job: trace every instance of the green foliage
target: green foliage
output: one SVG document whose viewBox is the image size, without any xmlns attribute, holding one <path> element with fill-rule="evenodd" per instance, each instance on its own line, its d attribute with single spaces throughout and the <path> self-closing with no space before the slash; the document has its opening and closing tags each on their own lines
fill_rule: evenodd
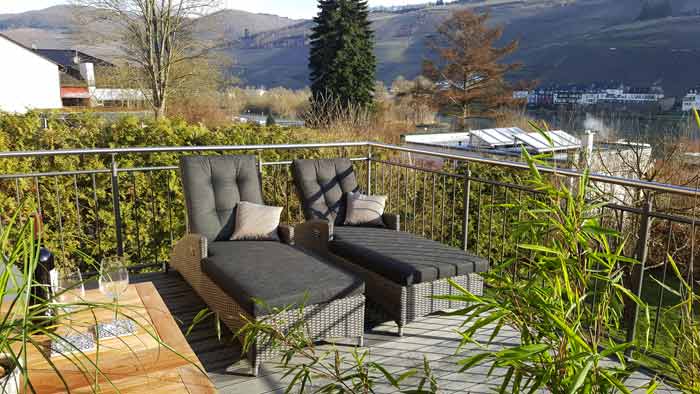
<svg viewBox="0 0 700 394">
<path fill-rule="evenodd" d="M 351 105 L 368 106 L 372 103 L 375 80 L 376 59 L 373 52 L 373 35 L 368 18 L 368 6 L 365 0 L 319 0 L 319 15 L 314 18 L 315 25 L 312 30 L 309 62 L 312 97 L 314 101 L 331 98 L 339 100 L 342 105 Z"/>
<path fill-rule="evenodd" d="M 129 116 L 111 124 L 89 114 L 70 115 L 65 119 L 49 116 L 48 128 L 43 129 L 39 114 L 31 113 L 24 116 L 0 115 L 0 151 L 18 151 L 118 147 L 286 144 L 295 143 L 324 142 L 323 137 L 308 130 L 258 126 L 253 124 L 237 124 L 212 129 L 178 120 L 144 121 Z M 96 259 L 116 252 L 115 220 L 112 208 L 112 186 L 109 171 L 93 175 L 87 174 L 64 175 L 52 177 L 22 177 L 15 179 L 0 179 L 0 221 L 5 222 L 19 209 L 21 200 L 30 199 L 40 211 L 47 225 L 46 245 L 58 255 L 57 265 L 84 265 L 85 259 L 72 251 L 79 250 Z M 119 172 L 120 201 L 125 249 L 135 264 L 160 263 L 167 261 L 172 241 L 177 240 L 185 231 L 185 209 L 178 170 Z M 0 175 L 80 170 L 105 170 L 111 167 L 111 155 L 55 156 L 0 159 Z M 268 203 L 285 206 L 283 220 L 294 222 L 301 220 L 299 206 L 287 167 L 263 167 L 265 199 Z M 360 156 L 367 154 L 354 149 L 342 150 L 282 150 L 215 152 L 206 153 L 255 154 L 265 161 L 289 160 L 295 157 L 318 157 L 323 154 Z M 177 166 L 179 157 L 190 153 L 117 154 L 117 164 L 122 170 L 155 166 Z"/>
<path fill-rule="evenodd" d="M 673 258 L 668 255 L 668 263 L 672 269 L 674 275 L 681 285 L 679 290 L 674 289 L 664 283 L 653 278 L 659 286 L 664 288 L 668 292 L 681 300 L 678 304 L 665 310 L 662 317 L 662 329 L 669 337 L 674 339 L 675 346 L 666 347 L 663 355 L 670 361 L 661 365 L 664 372 L 676 379 L 671 383 L 685 393 L 694 394 L 700 394 L 700 320 L 698 320 L 698 309 L 700 305 L 700 295 L 697 291 L 697 285 L 695 286 L 684 277 Z"/>
<path fill-rule="evenodd" d="M 504 349 L 487 349 L 462 361 L 463 371 L 485 363 L 505 369 L 506 379 L 500 389 L 501 393 L 545 389 L 553 393 L 597 393 L 628 392 L 624 382 L 635 369 L 627 363 L 623 353 L 634 344 L 615 339 L 624 326 L 623 311 L 626 304 L 633 303 L 647 311 L 642 301 L 625 287 L 623 281 L 624 274 L 637 262 L 623 256 L 624 241 L 618 233 L 601 225 L 601 203 L 596 202 L 586 174 L 575 185 L 548 179 L 538 171 L 536 165 L 545 163 L 524 153 L 532 171 L 527 183 L 539 194 L 528 195 L 519 202 L 506 207 L 516 207 L 523 216 L 512 229 L 512 239 L 523 253 L 519 258 L 508 258 L 484 275 L 490 288 L 485 296 L 476 296 L 461 288 L 458 296 L 449 298 L 470 302 L 470 306 L 458 312 L 466 316 L 461 332 L 464 344 L 477 342 L 475 335 L 478 330 L 488 325 L 496 327 L 487 341 L 490 345 L 502 327 L 511 326 L 521 333 L 521 346 Z"/>
</svg>

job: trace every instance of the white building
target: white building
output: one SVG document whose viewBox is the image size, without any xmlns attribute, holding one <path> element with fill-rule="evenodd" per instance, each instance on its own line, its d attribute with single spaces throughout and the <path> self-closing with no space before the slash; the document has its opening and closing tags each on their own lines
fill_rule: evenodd
<svg viewBox="0 0 700 394">
<path fill-rule="evenodd" d="M 583 106 L 601 104 L 651 104 L 658 103 L 665 98 L 663 91 L 660 87 L 655 86 L 650 88 L 632 88 L 623 86 L 603 89 L 594 86 L 586 87 L 574 86 L 572 87 L 535 89 L 531 91 L 520 90 L 513 93 L 513 97 L 517 99 L 527 99 L 527 103 L 533 105 L 581 105 Z"/>
<path fill-rule="evenodd" d="M 451 153 L 460 152 L 468 156 L 505 157 L 520 157 L 523 148 L 534 154 L 551 153 L 554 160 L 572 161 L 572 156 L 578 157 L 578 152 L 581 148 L 582 144 L 581 140 L 561 130 L 546 131 L 546 133 L 552 144 L 545 137 L 535 132 L 527 132 L 517 127 L 497 128 L 448 133 L 409 134 L 403 136 L 403 142 L 409 146 L 434 148 L 438 151 Z"/>
<path fill-rule="evenodd" d="M 59 66 L 53 62 L 5 36 L 0 33 L 0 56 L 3 60 L 0 64 L 0 112 L 24 113 L 32 109 L 56 109 L 62 107 L 59 71 Z"/>
<path fill-rule="evenodd" d="M 89 86 L 88 89 L 92 102 L 97 105 L 106 106 L 118 106 L 127 103 L 141 103 L 145 102 L 149 99 L 143 91 L 136 89 L 124 89 L 102 88 L 97 88 L 93 86 Z"/>
<path fill-rule="evenodd" d="M 613 142 L 594 142 L 595 133 L 587 132 L 580 139 L 562 130 L 546 131 L 547 138 L 537 132 L 528 132 L 517 127 L 478 130 L 450 133 L 420 133 L 403 135 L 402 140 L 407 147 L 428 151 L 471 157 L 484 157 L 511 161 L 521 159 L 523 148 L 532 154 L 549 154 L 549 160 L 564 168 L 590 168 L 590 172 L 639 180 L 639 174 L 650 170 L 654 164 L 651 145 L 620 140 Z M 612 202 L 632 202 L 633 190 L 617 185 L 593 182 L 598 191 Z M 414 159 L 429 160 L 428 156 L 413 156 Z M 443 165 L 438 162 L 435 166 Z"/>
<path fill-rule="evenodd" d="M 700 93 L 696 90 L 692 90 L 683 98 L 682 105 L 682 111 L 686 112 L 690 111 L 694 108 L 696 109 L 700 109 Z"/>
</svg>

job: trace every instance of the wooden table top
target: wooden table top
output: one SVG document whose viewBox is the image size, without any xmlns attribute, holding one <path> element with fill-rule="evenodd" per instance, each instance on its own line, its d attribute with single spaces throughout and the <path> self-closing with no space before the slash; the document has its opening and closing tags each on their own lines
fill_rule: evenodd
<svg viewBox="0 0 700 394">
<path fill-rule="evenodd" d="M 155 394 L 164 393 L 173 394 L 178 393 L 205 394 L 217 392 L 153 284 L 148 282 L 130 285 L 119 301 L 122 313 L 131 317 L 137 322 L 136 334 L 99 340 L 96 348 L 83 354 L 77 353 L 53 356 L 48 359 L 36 349 L 28 349 L 29 378 L 37 393 L 42 394 L 65 393 L 67 384 L 72 393 L 142 393 Z M 65 334 L 72 332 L 89 332 L 97 321 L 111 321 L 114 317 L 114 311 L 102 308 L 91 311 L 82 311 L 71 316 L 70 322 L 61 322 L 60 333 Z M 88 290 L 85 298 L 90 302 L 111 302 L 98 290 Z M 51 366 L 51 362 L 60 370 L 65 384 Z M 103 375 L 97 374 L 94 364 L 98 366 Z"/>
</svg>

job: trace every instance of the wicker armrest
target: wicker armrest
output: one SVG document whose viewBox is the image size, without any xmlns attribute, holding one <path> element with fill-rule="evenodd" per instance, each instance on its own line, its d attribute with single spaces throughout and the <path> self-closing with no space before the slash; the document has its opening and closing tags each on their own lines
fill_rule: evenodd
<svg viewBox="0 0 700 394">
<path fill-rule="evenodd" d="M 332 236 L 333 228 L 333 224 L 324 220 L 310 220 L 295 226 L 295 233 L 294 240 L 296 245 L 298 246 L 324 255 L 328 253 L 328 242 Z"/>
<path fill-rule="evenodd" d="M 383 222 L 385 223 L 386 227 L 393 230 L 400 231 L 400 215 L 398 214 L 385 213 L 382 217 Z"/>
<path fill-rule="evenodd" d="M 192 269 L 188 265 L 196 264 L 198 268 L 201 261 L 208 256 L 208 248 L 207 240 L 204 236 L 197 234 L 187 234 L 175 244 L 171 253 L 170 264 L 171 266 L 179 271 L 186 269 Z"/>
<path fill-rule="evenodd" d="M 294 226 L 287 224 L 280 224 L 278 228 L 278 234 L 282 242 L 286 244 L 293 245 L 295 242 L 295 230 Z"/>
</svg>

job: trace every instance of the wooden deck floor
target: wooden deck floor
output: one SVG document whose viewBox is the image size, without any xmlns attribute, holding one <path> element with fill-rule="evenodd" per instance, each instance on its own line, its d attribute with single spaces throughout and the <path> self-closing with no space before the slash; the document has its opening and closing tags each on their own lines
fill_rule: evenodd
<svg viewBox="0 0 700 394">
<path fill-rule="evenodd" d="M 428 317 L 407 327 L 405 337 L 396 337 L 396 325 L 392 322 L 376 322 L 367 328 L 364 345 L 369 348 L 371 359 L 379 361 L 393 373 L 409 369 L 421 370 L 424 356 L 430 361 L 430 365 L 438 381 L 441 393 L 491 393 L 499 384 L 502 374 L 496 372 L 491 377 L 487 377 L 488 368 L 473 369 L 466 373 L 458 373 L 457 361 L 468 355 L 469 347 L 459 355 L 454 355 L 459 342 L 454 330 L 460 322 L 459 317 L 437 316 Z M 235 341 L 230 340 L 230 332 L 226 331 L 227 340 L 222 343 L 217 338 L 213 320 L 198 325 L 187 338 L 191 346 L 203 364 L 221 394 L 239 394 L 282 393 L 289 382 L 281 381 L 281 372 L 272 366 L 263 366 L 259 377 L 247 376 L 248 367 L 247 362 L 241 359 L 240 348 Z M 152 281 L 185 333 L 195 315 L 205 307 L 204 303 L 177 273 L 172 272 L 167 274 L 162 273 L 141 275 L 134 278 L 134 282 Z M 503 330 L 497 339 L 498 346 L 509 346 L 517 343 L 519 335 L 514 330 Z M 638 373 L 628 382 L 631 389 L 649 382 L 649 377 Z M 378 393 L 395 392 L 389 385 L 377 388 Z M 668 388 L 662 388 L 657 393 L 672 393 Z M 487 327 L 484 331 L 485 336 L 490 333 Z M 338 347 L 350 351 L 351 347 Z M 645 390 L 634 390 L 641 393 Z"/>
</svg>

